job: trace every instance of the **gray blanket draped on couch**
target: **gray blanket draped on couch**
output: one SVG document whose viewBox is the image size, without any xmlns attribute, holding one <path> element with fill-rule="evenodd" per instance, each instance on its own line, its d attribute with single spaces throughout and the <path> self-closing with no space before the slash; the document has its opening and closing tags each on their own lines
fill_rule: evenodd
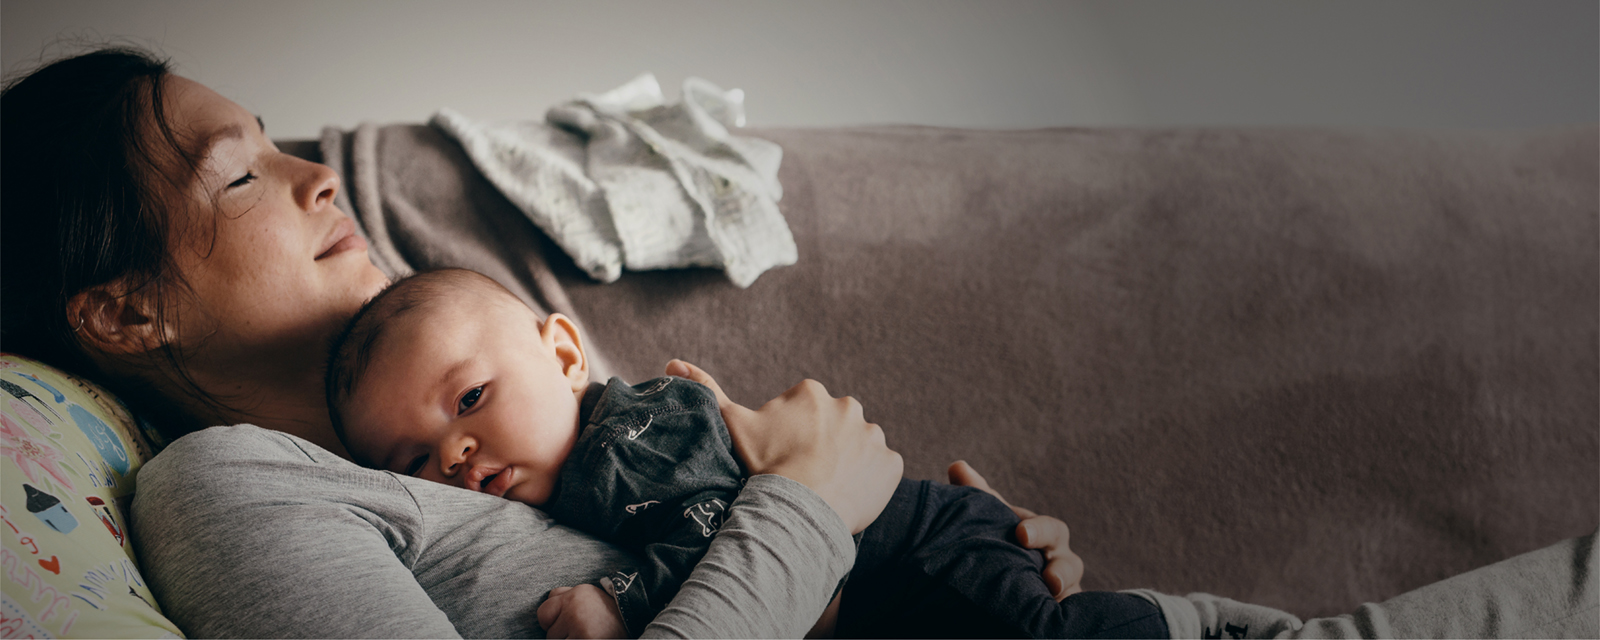
<svg viewBox="0 0 1600 640">
<path fill-rule="evenodd" d="M 610 286 L 593 283 L 477 173 L 454 141 L 426 125 L 367 126 L 284 147 L 337 168 L 380 265 L 391 271 L 460 265 L 489 273 L 541 308 L 575 315 L 610 372 L 633 381 L 658 375 L 668 358 L 683 357 L 711 371 L 735 400 L 755 405 L 808 376 L 859 399 L 917 478 L 939 477 L 950 460 L 968 459 L 1013 501 L 1067 521 L 1089 569 L 1086 588 L 1207 591 L 1308 616 L 1334 614 L 1596 528 L 1600 511 L 1600 132 L 1594 127 L 1511 133 L 1258 129 L 972 131 L 913 127 L 749 130 L 784 147 L 782 207 L 799 245 L 799 264 L 769 272 L 746 291 L 708 270 L 630 273 Z"/>
</svg>

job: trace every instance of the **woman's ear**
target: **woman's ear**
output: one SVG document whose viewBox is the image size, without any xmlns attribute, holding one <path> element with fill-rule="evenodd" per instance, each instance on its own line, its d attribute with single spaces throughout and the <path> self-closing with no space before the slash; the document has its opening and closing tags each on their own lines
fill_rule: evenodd
<svg viewBox="0 0 1600 640">
<path fill-rule="evenodd" d="M 558 313 L 552 313 L 543 321 L 540 330 L 542 340 L 552 351 L 564 374 L 571 381 L 573 392 L 581 392 L 587 389 L 589 381 L 589 374 L 587 358 L 584 352 L 581 337 L 575 324 L 567 317 Z"/>
<path fill-rule="evenodd" d="M 126 292 L 121 283 L 109 283 L 80 292 L 67 302 L 67 318 L 74 331 L 76 339 L 89 351 L 118 356 L 143 354 L 159 347 L 164 330 L 156 321 L 156 314 L 147 296 Z"/>
</svg>

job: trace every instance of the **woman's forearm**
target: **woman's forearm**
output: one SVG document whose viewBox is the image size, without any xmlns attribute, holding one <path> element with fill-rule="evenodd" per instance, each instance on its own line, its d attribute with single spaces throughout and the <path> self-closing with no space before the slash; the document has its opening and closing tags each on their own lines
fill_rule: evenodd
<svg viewBox="0 0 1600 640">
<path fill-rule="evenodd" d="M 833 596 L 835 588 L 854 563 L 855 546 L 847 528 L 827 502 L 798 482 L 776 475 L 751 476 L 705 556 L 667 608 L 645 630 L 642 637 L 801 637 L 810 629 Z"/>
<path fill-rule="evenodd" d="M 209 429 L 181 439 L 141 470 L 134 508 L 134 532 L 146 573 L 166 612 L 188 633 L 201 636 L 456 636 L 514 637 L 540 633 L 534 612 L 548 589 L 599 577 L 629 558 L 609 545 L 561 526 L 526 506 L 441 485 L 358 468 L 303 441 L 252 426 Z M 854 561 L 855 546 L 839 516 L 818 495 L 793 480 L 771 475 L 751 477 L 707 553 L 671 604 L 644 633 L 648 637 L 801 637 L 811 626 Z"/>
<path fill-rule="evenodd" d="M 458 637 L 456 628 L 418 583 L 407 564 L 386 541 L 385 533 L 408 539 L 399 527 L 374 524 L 388 520 L 418 522 L 415 504 L 399 483 L 381 473 L 358 469 L 313 446 L 272 431 L 244 426 L 207 429 L 179 439 L 140 470 L 131 531 L 143 569 L 164 613 L 192 637 L 404 637 Z M 319 464 L 312 452 L 328 461 Z"/>
</svg>

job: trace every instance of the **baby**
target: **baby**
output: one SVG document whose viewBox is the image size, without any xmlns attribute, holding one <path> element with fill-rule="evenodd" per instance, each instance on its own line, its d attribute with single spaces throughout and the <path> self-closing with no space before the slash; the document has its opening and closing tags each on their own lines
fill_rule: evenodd
<svg viewBox="0 0 1600 640">
<path fill-rule="evenodd" d="M 357 463 L 515 500 L 540 508 L 557 520 L 638 552 L 638 566 L 617 568 L 598 585 L 554 590 L 539 614 L 547 629 L 560 625 L 560 616 L 609 612 L 611 634 L 636 636 L 670 601 L 709 545 L 746 477 L 710 389 L 683 378 L 664 377 L 631 386 L 618 379 L 591 384 L 582 340 L 574 323 L 558 313 L 542 319 L 514 295 L 486 276 L 458 269 L 420 273 L 398 281 L 367 303 L 334 343 L 327 371 L 327 395 L 336 431 Z M 1084 592 L 1057 603 L 1042 579 L 1043 557 L 1014 543 L 1017 516 L 999 500 L 977 489 L 903 479 L 882 516 L 858 536 L 857 561 L 838 599 L 837 620 L 824 621 L 845 637 L 907 636 L 1167 637 L 1166 625 L 1156 605 L 1134 594 Z M 552 622 L 545 609 L 560 599 Z"/>
</svg>

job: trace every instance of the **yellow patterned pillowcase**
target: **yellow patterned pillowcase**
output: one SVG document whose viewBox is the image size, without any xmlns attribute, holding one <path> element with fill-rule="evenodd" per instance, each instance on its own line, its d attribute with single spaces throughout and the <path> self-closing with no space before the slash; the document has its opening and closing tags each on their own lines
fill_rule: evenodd
<svg viewBox="0 0 1600 640">
<path fill-rule="evenodd" d="M 122 404 L 101 388 L 37 362 L 14 355 L 0 353 L 0 453 L 0 562 L 3 566 L 3 595 L 0 599 L 0 638 L 50 637 L 181 637 L 181 631 L 163 615 L 140 573 L 128 531 L 128 515 L 137 469 L 153 455 L 150 443 Z"/>
</svg>

